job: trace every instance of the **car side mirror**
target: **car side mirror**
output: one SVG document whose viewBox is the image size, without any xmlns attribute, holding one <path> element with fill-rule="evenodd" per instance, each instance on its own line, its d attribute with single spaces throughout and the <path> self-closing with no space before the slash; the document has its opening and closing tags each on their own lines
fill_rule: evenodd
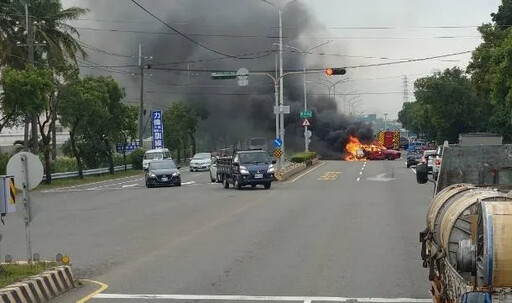
<svg viewBox="0 0 512 303">
<path fill-rule="evenodd" d="M 276 164 L 278 162 L 276 160 L 272 160 L 272 164 Z"/>
<path fill-rule="evenodd" d="M 428 167 L 426 163 L 421 163 L 416 166 L 416 175 L 417 183 L 420 184 L 424 184 L 428 182 Z"/>
</svg>

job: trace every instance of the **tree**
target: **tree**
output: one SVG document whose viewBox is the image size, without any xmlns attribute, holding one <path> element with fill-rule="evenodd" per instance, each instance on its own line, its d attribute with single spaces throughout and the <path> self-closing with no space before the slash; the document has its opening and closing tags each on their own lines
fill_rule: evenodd
<svg viewBox="0 0 512 303">
<path fill-rule="evenodd" d="M 88 134 L 88 128 L 90 124 L 99 123 L 103 118 L 102 104 L 108 97 L 107 88 L 92 77 L 89 77 L 82 80 L 78 80 L 65 85 L 58 96 L 60 105 L 59 110 L 61 124 L 70 129 L 70 141 L 71 151 L 76 160 L 79 177 L 83 179 L 83 164 L 80 151 L 77 142 L 81 135 Z"/>
<path fill-rule="evenodd" d="M 399 114 L 400 121 L 407 127 L 416 132 L 425 134 L 430 139 L 434 139 L 440 142 L 447 140 L 453 142 L 457 140 L 459 133 L 475 131 L 479 131 L 485 128 L 486 118 L 482 116 L 481 108 L 482 104 L 476 96 L 472 88 L 470 81 L 466 76 L 463 71 L 458 68 L 453 68 L 440 72 L 436 72 L 434 75 L 418 79 L 415 83 L 415 92 L 416 102 L 408 104 L 404 104 L 404 107 Z"/>
<path fill-rule="evenodd" d="M 45 42 L 46 46 L 43 48 L 36 48 L 34 55 L 36 65 L 47 65 L 68 60 L 75 61 L 77 54 L 85 57 L 86 54 L 83 48 L 75 37 L 79 37 L 78 31 L 70 25 L 68 21 L 77 19 L 88 11 L 82 8 L 74 7 L 63 9 L 60 0 L 28 0 L 30 22 L 37 22 L 37 26 L 33 27 L 35 41 L 41 42 Z M 26 43 L 25 26 L 25 1 L 17 0 L 0 0 L 0 9 L 2 13 L 2 18 L 0 18 L 0 51 L 0 65 L 6 65 L 22 69 L 28 61 L 28 48 L 18 46 L 17 42 Z"/>
<path fill-rule="evenodd" d="M 194 141 L 195 135 L 199 121 L 197 114 L 180 103 L 173 103 L 169 109 L 164 114 L 164 142 L 171 150 L 176 152 L 178 161 L 180 161 L 183 152 L 187 152 L 190 145 Z"/>
</svg>

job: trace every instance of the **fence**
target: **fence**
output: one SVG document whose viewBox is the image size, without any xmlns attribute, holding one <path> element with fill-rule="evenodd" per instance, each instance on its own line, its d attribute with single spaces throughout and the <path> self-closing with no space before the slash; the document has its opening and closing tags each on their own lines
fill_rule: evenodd
<svg viewBox="0 0 512 303">
<path fill-rule="evenodd" d="M 78 177 L 79 175 L 78 171 L 72 171 L 74 172 L 54 173 L 52 175 L 52 180 L 57 179 L 61 179 Z M 94 175 L 103 174 L 109 173 L 109 168 L 99 168 L 95 169 L 83 170 L 83 175 L 86 176 Z M 125 170 L 125 166 L 123 165 L 121 166 L 116 166 L 114 167 L 114 171 L 121 171 Z M 132 164 L 128 164 L 127 166 L 126 164 L 126 169 L 132 169 Z M 45 180 L 47 176 L 43 176 L 43 180 Z"/>
</svg>

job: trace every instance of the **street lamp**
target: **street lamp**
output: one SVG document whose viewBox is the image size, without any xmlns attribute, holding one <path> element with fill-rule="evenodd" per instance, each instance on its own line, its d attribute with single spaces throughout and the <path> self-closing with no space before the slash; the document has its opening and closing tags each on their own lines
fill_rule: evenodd
<svg viewBox="0 0 512 303">
<path fill-rule="evenodd" d="M 282 14 L 282 10 L 287 6 L 299 0 L 293 0 L 288 2 L 281 8 L 271 2 L 267 0 L 260 0 L 260 1 L 268 4 L 274 7 L 278 11 L 279 23 L 279 104 L 281 109 L 284 104 L 284 99 L 283 94 L 284 96 L 283 85 L 283 60 L 282 56 L 283 48 L 283 37 Z M 283 153 L 284 158 L 285 151 L 284 128 L 284 113 L 280 111 L 280 137 L 282 141 L 281 149 Z"/>
<path fill-rule="evenodd" d="M 306 50 L 303 50 L 299 48 L 287 45 L 280 45 L 288 48 L 293 49 L 299 52 L 304 56 L 303 61 L 303 84 L 304 104 L 304 111 L 307 111 L 307 97 L 306 78 L 307 74 L 306 73 L 306 55 L 310 54 L 311 51 L 315 49 L 325 45 L 331 42 L 332 41 L 327 41 L 310 48 Z M 308 126 L 304 126 L 305 149 L 306 153 L 307 151 L 308 153 L 309 149 Z M 273 44 L 276 45 L 276 43 Z"/>
</svg>

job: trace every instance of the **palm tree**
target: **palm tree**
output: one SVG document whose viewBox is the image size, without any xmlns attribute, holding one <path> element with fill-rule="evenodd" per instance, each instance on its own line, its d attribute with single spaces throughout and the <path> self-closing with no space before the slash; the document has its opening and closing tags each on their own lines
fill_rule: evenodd
<svg viewBox="0 0 512 303">
<path fill-rule="evenodd" d="M 27 43 L 27 35 L 25 29 L 25 3 L 28 3 L 29 19 L 33 24 L 34 40 L 39 43 L 44 43 L 44 47 L 36 47 L 34 53 L 35 65 L 45 65 L 51 67 L 63 61 L 71 61 L 76 63 L 77 54 L 83 57 L 87 55 L 81 46 L 78 39 L 79 35 L 78 31 L 66 22 L 75 20 L 88 11 L 78 7 L 74 7 L 63 9 L 60 0 L 0 0 L 0 65 L 7 65 L 19 68 L 23 68 L 28 61 L 28 48 L 17 45 Z"/>
</svg>

